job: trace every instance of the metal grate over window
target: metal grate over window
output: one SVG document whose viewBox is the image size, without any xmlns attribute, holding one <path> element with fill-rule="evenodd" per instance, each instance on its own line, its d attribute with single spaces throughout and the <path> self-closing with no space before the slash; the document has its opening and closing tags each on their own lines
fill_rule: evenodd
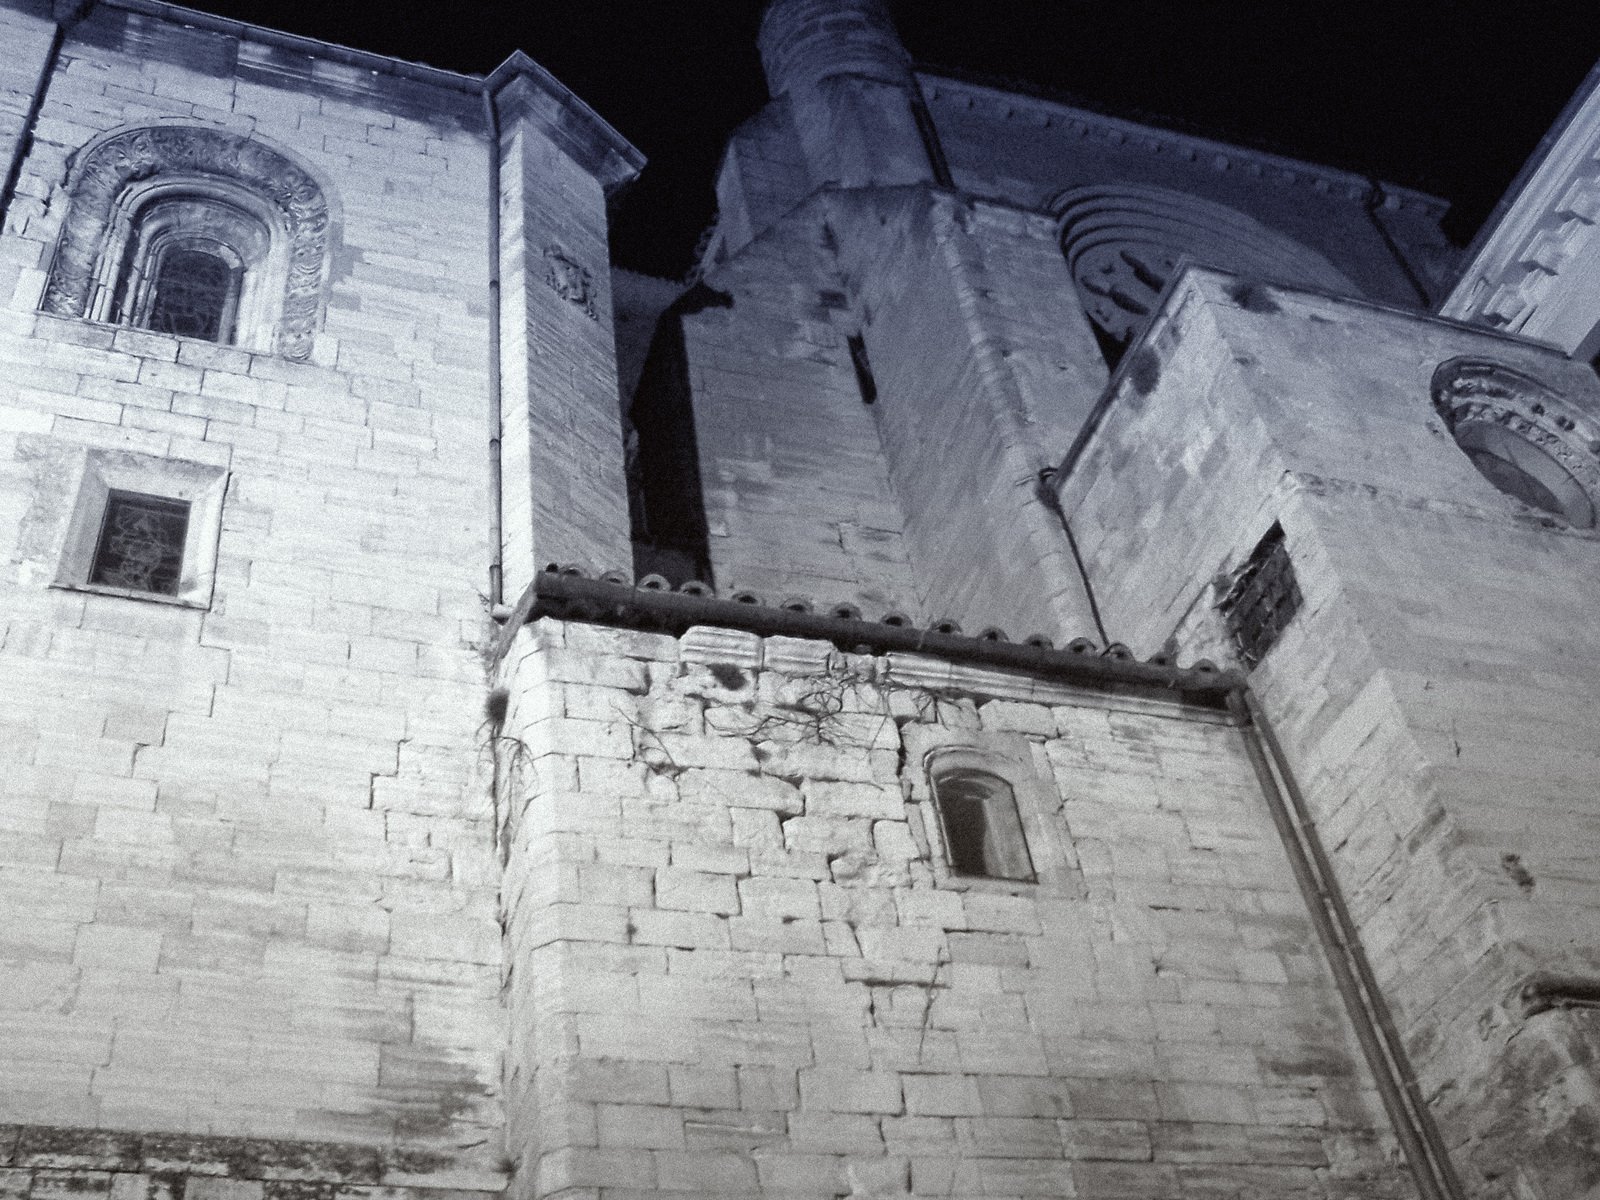
<svg viewBox="0 0 1600 1200">
<path fill-rule="evenodd" d="M 108 495 L 89 583 L 168 595 L 178 594 L 190 511 L 189 502 L 114 490 Z"/>
<path fill-rule="evenodd" d="M 154 331 L 215 341 L 224 340 L 226 319 L 233 303 L 239 273 L 219 256 L 206 250 L 178 249 L 166 254 L 161 260 L 147 324 Z"/>
<path fill-rule="evenodd" d="M 1302 599 L 1280 525 L 1274 524 L 1252 553 L 1220 606 L 1226 626 L 1244 662 L 1253 667 L 1266 655 L 1300 607 Z"/>
</svg>

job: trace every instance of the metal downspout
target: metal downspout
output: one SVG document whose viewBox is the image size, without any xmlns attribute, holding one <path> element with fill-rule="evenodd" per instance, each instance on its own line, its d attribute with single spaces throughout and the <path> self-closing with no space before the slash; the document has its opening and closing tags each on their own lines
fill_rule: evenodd
<svg viewBox="0 0 1600 1200">
<path fill-rule="evenodd" d="M 56 4 L 52 7 L 57 16 L 50 44 L 33 88 L 11 161 L 8 165 L 4 181 L 0 185 L 0 234 L 4 230 L 20 179 L 23 165 L 32 148 L 35 133 L 41 114 L 47 88 L 56 70 L 68 31 L 87 15 L 93 2 L 68 5 Z M 60 15 L 64 7 L 66 15 Z"/>
<path fill-rule="evenodd" d="M 500 125 L 491 86 L 486 79 L 482 92 L 486 127 L 489 139 L 488 170 L 488 390 L 490 501 L 490 530 L 489 604 L 492 610 L 504 605 L 503 561 L 502 434 L 501 295 L 501 263 L 500 176 L 501 164 Z"/>
<path fill-rule="evenodd" d="M 1330 966 L 1336 984 L 1417 1187 L 1425 1200 L 1463 1200 L 1464 1192 L 1420 1088 L 1387 1005 L 1378 986 L 1300 788 L 1273 729 L 1248 685 L 1243 683 L 1229 696 L 1229 706 L 1238 720 L 1248 754 Z"/>
<path fill-rule="evenodd" d="M 1392 233 L 1383 222 L 1379 214 L 1387 196 L 1381 182 L 1374 178 L 1368 178 L 1369 189 L 1364 206 L 1369 219 L 1420 300 L 1421 306 L 1425 311 L 1431 309 L 1434 303 L 1425 285 L 1414 269 Z"/>
<path fill-rule="evenodd" d="M 1464 1200 L 1465 1193 L 1416 1079 L 1401 1038 L 1374 975 L 1300 787 L 1281 744 L 1247 681 L 1233 675 L 1226 703 L 1238 723 L 1254 771 L 1353 1028 L 1422 1200 Z M 1052 507 L 1068 539 L 1097 623 L 1101 621 L 1093 587 L 1056 488 L 1075 454 L 1070 453 L 1062 468 L 1040 478 L 1040 494 L 1056 500 Z M 1074 452 L 1087 442 L 1087 429 L 1074 445 Z"/>
</svg>

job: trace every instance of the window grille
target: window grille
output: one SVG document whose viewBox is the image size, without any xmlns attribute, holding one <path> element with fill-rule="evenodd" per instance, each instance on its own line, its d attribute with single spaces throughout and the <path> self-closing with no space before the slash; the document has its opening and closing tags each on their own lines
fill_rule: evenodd
<svg viewBox="0 0 1600 1200">
<path fill-rule="evenodd" d="M 145 325 L 154 331 L 214 341 L 231 340 L 228 317 L 236 302 L 240 274 L 218 255 L 202 249 L 173 249 L 163 256 L 155 281 L 153 299 Z"/>
<path fill-rule="evenodd" d="M 107 498 L 89 583 L 175 596 L 179 590 L 190 509 L 189 502 L 133 493 L 111 491 Z"/>
<path fill-rule="evenodd" d="M 989 772 L 967 769 L 953 769 L 935 773 L 932 780 L 934 797 L 944 835 L 946 850 L 953 871 L 962 875 L 1018 881 L 1034 881 L 1035 874 L 1023 832 L 1015 795 L 1009 784 Z"/>
<path fill-rule="evenodd" d="M 1246 665 L 1253 667 L 1266 655 L 1300 607 L 1302 598 L 1280 526 L 1275 523 L 1253 552 L 1220 605 L 1227 629 Z"/>
</svg>

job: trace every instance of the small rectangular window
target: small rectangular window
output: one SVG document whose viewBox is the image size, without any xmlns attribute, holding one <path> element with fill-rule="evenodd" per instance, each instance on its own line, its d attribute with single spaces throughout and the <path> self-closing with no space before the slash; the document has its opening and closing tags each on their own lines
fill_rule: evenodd
<svg viewBox="0 0 1600 1200">
<path fill-rule="evenodd" d="M 995 775 L 971 769 L 953 769 L 936 773 L 931 781 L 951 868 L 961 875 L 1020 881 L 1034 881 L 1035 875 L 1023 831 L 1015 795 L 1009 784 Z"/>
<path fill-rule="evenodd" d="M 208 608 L 212 597 L 228 476 L 222 467 L 117 450 L 85 449 L 71 512 L 60 525 L 61 549 L 54 586 L 196 608 Z"/>
<path fill-rule="evenodd" d="M 1280 524 L 1274 524 L 1252 553 L 1220 605 L 1226 626 L 1245 664 L 1253 667 L 1266 655 L 1300 607 L 1302 600 Z"/>
<path fill-rule="evenodd" d="M 108 492 L 89 579 L 91 583 L 168 595 L 177 595 L 182 572 L 183 552 L 188 530 L 190 505 L 187 501 L 115 490 Z"/>
</svg>

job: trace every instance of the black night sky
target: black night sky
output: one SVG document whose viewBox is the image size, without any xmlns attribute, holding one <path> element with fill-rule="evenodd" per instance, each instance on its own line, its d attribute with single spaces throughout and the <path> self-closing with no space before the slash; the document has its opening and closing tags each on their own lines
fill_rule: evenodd
<svg viewBox="0 0 1600 1200">
<path fill-rule="evenodd" d="M 918 62 L 994 82 L 1019 84 L 1088 107 L 1363 172 L 1442 195 L 1456 206 L 1446 229 L 1461 243 L 1468 240 L 1600 54 L 1600 20 L 1592 1 L 1464 3 L 1447 0 L 1117 0 L 890 0 L 902 35 Z M 648 156 L 651 164 L 616 209 L 613 241 L 619 263 L 656 274 L 679 276 L 712 210 L 711 179 L 723 139 L 766 99 L 754 43 L 760 0 L 535 0 L 519 5 L 329 2 L 311 8 L 296 0 L 199 0 L 207 11 L 393 56 L 467 72 L 484 73 L 521 47 L 586 100 Z"/>
</svg>

